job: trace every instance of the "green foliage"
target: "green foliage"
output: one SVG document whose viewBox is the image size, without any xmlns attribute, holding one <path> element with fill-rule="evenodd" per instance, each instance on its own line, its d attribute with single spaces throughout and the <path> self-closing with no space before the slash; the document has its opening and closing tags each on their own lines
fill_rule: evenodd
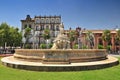
<svg viewBox="0 0 120 80">
<path fill-rule="evenodd" d="M 72 47 L 75 49 L 78 49 L 78 44 L 76 44 Z"/>
<path fill-rule="evenodd" d="M 14 27 L 9 26 L 7 23 L 2 23 L 0 26 L 0 46 L 4 46 L 5 43 L 7 43 L 7 46 L 20 46 L 21 40 L 22 42 L 22 36 L 20 31 L 19 33 L 19 29 Z"/>
<path fill-rule="evenodd" d="M 26 44 L 25 47 L 25 49 L 31 49 L 32 48 L 30 44 Z"/>
<path fill-rule="evenodd" d="M 0 63 L 0 80 L 119 80 L 120 78 L 120 63 L 119 65 L 108 68 L 96 70 L 82 71 L 75 71 L 63 72 L 65 71 L 61 72 L 41 72 L 31 71 L 23 70 L 15 69 L 3 66 L 1 62 Z M 119 59 L 120 61 L 120 58 Z"/>
<path fill-rule="evenodd" d="M 48 39 L 50 39 L 50 34 L 44 34 L 42 35 L 45 40 Z"/>
<path fill-rule="evenodd" d="M 98 49 L 104 49 L 103 45 L 98 45 Z"/>
<path fill-rule="evenodd" d="M 109 42 L 111 39 L 111 35 L 110 30 L 104 30 L 103 32 L 102 39 L 105 41 Z"/>
<path fill-rule="evenodd" d="M 87 31 L 86 34 L 86 40 L 89 42 L 90 46 L 91 47 L 88 47 L 92 49 L 94 46 L 94 35 L 91 31 Z M 88 44 L 87 43 L 87 45 L 88 45 Z"/>
<path fill-rule="evenodd" d="M 94 39 L 94 35 L 91 31 L 87 31 L 86 34 L 86 38 L 89 42 L 89 40 L 93 40 Z"/>
<path fill-rule="evenodd" d="M 50 39 L 50 30 L 49 29 L 45 29 L 44 32 L 44 34 L 42 35 L 45 40 L 48 39 Z"/>
<path fill-rule="evenodd" d="M 72 36 L 71 38 L 70 36 L 70 40 L 72 43 L 75 39 L 76 38 Z"/>
<path fill-rule="evenodd" d="M 118 30 L 115 37 L 115 41 L 120 44 L 120 30 Z"/>
<path fill-rule="evenodd" d="M 53 45 L 54 44 L 48 44 L 48 45 L 50 49 Z"/>
<path fill-rule="evenodd" d="M 40 44 L 40 48 L 42 49 L 46 49 L 47 48 L 46 44 Z"/>
<path fill-rule="evenodd" d="M 24 37 L 26 38 L 30 35 L 31 29 L 32 28 L 27 27 L 26 29 L 25 27 L 25 32 Z"/>
<path fill-rule="evenodd" d="M 40 44 L 40 48 L 42 49 L 46 49 L 47 48 L 47 44 Z M 49 42 L 48 47 L 49 49 L 54 45 L 50 43 Z"/>
<path fill-rule="evenodd" d="M 111 45 L 107 45 L 107 50 L 110 50 L 111 49 Z"/>
<path fill-rule="evenodd" d="M 71 31 L 70 33 L 69 31 L 69 37 L 71 42 L 73 42 L 75 39 L 75 31 Z"/>
<path fill-rule="evenodd" d="M 88 48 L 85 44 L 84 46 L 83 44 L 82 49 L 88 49 Z"/>
</svg>

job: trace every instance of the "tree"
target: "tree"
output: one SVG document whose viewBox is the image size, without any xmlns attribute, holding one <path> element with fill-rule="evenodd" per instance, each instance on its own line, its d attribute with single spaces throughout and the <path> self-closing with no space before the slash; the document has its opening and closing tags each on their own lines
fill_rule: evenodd
<svg viewBox="0 0 120 80">
<path fill-rule="evenodd" d="M 47 47 L 48 49 L 49 47 L 48 43 L 49 45 L 50 34 L 50 30 L 49 29 L 45 29 L 44 32 L 44 34 L 42 35 L 45 41 L 46 41 Z"/>
<path fill-rule="evenodd" d="M 21 40 L 22 38 L 21 33 L 20 33 L 18 28 L 15 28 L 10 26 L 6 23 L 2 23 L 0 26 L 0 46 L 5 47 L 5 43 L 7 43 L 7 46 L 11 46 L 12 48 L 13 44 L 15 46 L 20 46 Z"/>
<path fill-rule="evenodd" d="M 5 32 L 4 34 L 4 29 L 0 29 L 0 46 L 4 46 L 4 38 Z"/>
<path fill-rule="evenodd" d="M 26 29 L 25 27 L 25 31 L 24 36 L 26 40 L 24 44 L 25 49 L 26 48 L 30 48 L 29 40 L 31 35 L 31 28 L 27 27 Z"/>
<path fill-rule="evenodd" d="M 20 46 L 22 38 L 21 31 L 20 33 L 18 28 L 11 27 L 9 31 L 10 37 L 11 38 L 10 42 L 10 46 Z"/>
<path fill-rule="evenodd" d="M 119 45 L 119 51 L 120 49 L 120 30 L 118 30 L 116 34 L 115 40 L 117 44 L 118 42 Z"/>
<path fill-rule="evenodd" d="M 4 43 L 9 43 L 10 38 L 9 31 L 10 26 L 8 25 L 6 24 L 8 23 L 3 23 L 0 25 L 0 29 L 2 33 L 1 37 L 2 45 L 0 46 L 6 47 L 4 45 L 6 44 Z"/>
<path fill-rule="evenodd" d="M 103 33 L 102 38 L 104 41 L 104 47 L 107 48 L 108 44 L 111 40 L 111 35 L 110 30 L 104 30 Z"/>
<path fill-rule="evenodd" d="M 50 30 L 49 29 L 45 29 L 44 32 L 43 37 L 46 41 L 46 39 L 50 39 Z"/>
<path fill-rule="evenodd" d="M 70 46 L 72 50 L 73 48 L 73 47 L 75 39 L 75 31 L 70 31 L 68 37 L 69 35 L 70 41 Z"/>
<path fill-rule="evenodd" d="M 87 31 L 86 36 L 86 38 L 89 43 L 91 50 L 94 46 L 94 36 L 92 32 L 91 31 Z"/>
</svg>

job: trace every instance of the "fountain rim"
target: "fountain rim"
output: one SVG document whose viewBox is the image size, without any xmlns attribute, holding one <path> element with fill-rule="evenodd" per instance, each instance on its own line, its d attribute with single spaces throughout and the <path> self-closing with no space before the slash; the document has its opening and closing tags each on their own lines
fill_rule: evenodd
<svg viewBox="0 0 120 80">
<path fill-rule="evenodd" d="M 33 50 L 38 51 L 108 51 L 105 49 L 14 49 L 17 50 L 29 50 L 30 51 L 32 50 L 35 51 Z"/>
</svg>

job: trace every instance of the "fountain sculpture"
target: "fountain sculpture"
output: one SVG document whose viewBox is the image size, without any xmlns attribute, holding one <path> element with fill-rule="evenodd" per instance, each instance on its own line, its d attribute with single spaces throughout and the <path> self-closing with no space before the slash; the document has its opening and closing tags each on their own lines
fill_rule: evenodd
<svg viewBox="0 0 120 80">
<path fill-rule="evenodd" d="M 64 34 L 64 30 L 62 25 L 60 28 L 60 32 L 56 39 L 53 42 L 53 47 L 50 49 L 17 49 L 15 50 L 15 54 L 13 56 L 2 58 L 2 61 L 3 65 L 14 68 L 21 69 L 29 70 L 42 71 L 77 71 L 82 70 L 99 69 L 109 67 L 119 64 L 118 59 L 117 59 L 111 56 L 108 56 L 108 55 L 105 49 L 70 49 L 70 43 L 69 38 Z M 92 40 L 91 43 L 92 44 L 93 44 Z"/>
<path fill-rule="evenodd" d="M 53 42 L 53 47 L 50 49 L 70 49 L 70 41 L 68 37 L 66 36 L 68 35 L 64 35 L 64 29 L 62 25 L 60 27 L 60 32 L 57 37 Z"/>
</svg>

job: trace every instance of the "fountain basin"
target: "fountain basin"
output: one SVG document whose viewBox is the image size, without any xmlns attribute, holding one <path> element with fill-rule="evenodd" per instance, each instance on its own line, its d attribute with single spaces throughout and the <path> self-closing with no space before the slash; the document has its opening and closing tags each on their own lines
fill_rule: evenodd
<svg viewBox="0 0 120 80">
<path fill-rule="evenodd" d="M 16 54 L 15 52 L 14 56 L 5 57 L 1 59 L 3 65 L 13 68 L 20 69 L 28 70 L 39 71 L 74 71 L 89 70 L 100 69 L 114 66 L 119 64 L 119 63 L 118 59 L 107 55 L 106 50 L 102 49 L 103 50 L 93 49 L 88 49 L 80 50 L 76 49 L 72 50 L 73 49 L 67 50 L 69 49 L 63 50 L 59 49 L 55 50 L 51 50 L 47 49 L 43 50 L 37 49 L 16 49 Z"/>
<path fill-rule="evenodd" d="M 53 50 L 49 49 L 16 49 L 16 51 L 14 55 L 15 58 L 20 59 L 26 60 L 29 61 L 38 62 L 42 62 L 44 64 L 67 64 L 79 62 L 85 62 L 98 61 L 103 60 L 107 58 L 107 54 L 105 49 L 64 49 L 66 50 L 60 49 Z"/>
</svg>

